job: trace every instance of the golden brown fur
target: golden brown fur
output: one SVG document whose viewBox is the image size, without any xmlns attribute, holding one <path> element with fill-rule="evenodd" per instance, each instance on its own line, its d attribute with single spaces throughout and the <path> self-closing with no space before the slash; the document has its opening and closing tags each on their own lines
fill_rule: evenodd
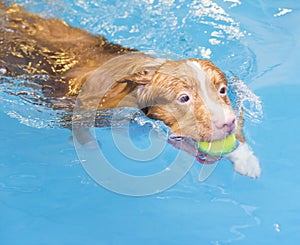
<svg viewBox="0 0 300 245">
<path fill-rule="evenodd" d="M 227 94 L 220 95 L 219 90 L 223 87 L 227 88 L 227 81 L 225 75 L 209 61 L 192 59 L 178 61 L 158 59 L 152 57 L 121 46 L 109 43 L 105 38 L 94 36 L 85 31 L 71 27 L 63 21 L 55 19 L 45 20 L 34 14 L 29 13 L 16 5 L 8 7 L 1 4 L 0 20 L 1 24 L 0 33 L 0 67 L 5 67 L 9 76 L 45 74 L 49 76 L 49 81 L 43 85 L 44 96 L 63 97 L 61 96 L 77 97 L 82 106 L 86 109 L 98 109 L 122 106 L 134 106 L 144 110 L 149 117 L 162 120 L 178 135 L 203 141 L 209 141 L 224 138 L 228 132 L 224 132 L 214 125 L 216 120 L 226 123 L 223 109 L 229 113 L 233 114 Z M 197 70 L 192 67 L 199 66 L 205 73 L 210 84 L 205 92 L 218 105 L 216 109 L 209 107 L 203 98 Z M 191 99 L 185 103 L 180 103 L 181 95 L 188 95 Z M 238 138 L 243 141 L 241 133 Z"/>
<path fill-rule="evenodd" d="M 29 13 L 16 4 L 6 8 L 5 4 L 0 2 L 0 65 L 5 67 L 8 71 L 7 75 L 14 76 L 22 75 L 26 74 L 31 75 L 42 74 L 49 75 L 51 80 L 56 83 L 59 90 L 53 89 L 49 95 L 60 96 L 67 94 L 71 96 L 77 94 L 87 74 L 100 66 L 105 62 L 118 54 L 122 54 L 132 50 L 108 42 L 105 38 L 94 36 L 83 30 L 76 28 L 72 28 L 63 21 L 56 19 L 44 19 L 35 14 Z"/>
</svg>

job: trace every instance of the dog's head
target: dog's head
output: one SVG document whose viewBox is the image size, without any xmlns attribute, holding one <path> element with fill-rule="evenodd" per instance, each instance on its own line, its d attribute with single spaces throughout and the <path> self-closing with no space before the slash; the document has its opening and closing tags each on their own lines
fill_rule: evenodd
<svg viewBox="0 0 300 245">
<path fill-rule="evenodd" d="M 192 154 L 197 155 L 199 151 L 194 147 L 196 141 L 211 141 L 223 139 L 234 132 L 236 127 L 236 118 L 231 106 L 227 91 L 227 80 L 223 72 L 209 61 L 190 59 L 178 61 L 167 61 L 161 65 L 159 69 L 152 75 L 150 80 L 138 92 L 138 104 L 143 108 L 147 108 L 146 112 L 149 117 L 164 121 L 171 129 L 174 133 L 170 138 L 170 142 L 175 146 L 184 149 Z"/>
<path fill-rule="evenodd" d="M 230 101 L 227 94 L 227 81 L 225 75 L 215 66 L 209 61 L 191 59 L 178 61 L 166 61 L 154 74 L 149 81 L 138 93 L 138 102 L 141 108 L 147 108 L 147 115 L 152 118 L 158 119 L 164 121 L 171 129 L 176 134 L 185 137 L 193 138 L 199 141 L 210 141 L 222 139 L 235 131 L 235 114 L 231 108 Z"/>
<path fill-rule="evenodd" d="M 198 154 L 195 147 L 186 147 L 181 142 L 189 142 L 188 145 L 195 145 L 194 142 L 199 141 L 210 141 L 219 140 L 224 138 L 235 131 L 236 125 L 236 118 L 231 106 L 227 93 L 227 80 L 223 72 L 209 61 L 194 59 L 189 59 L 177 61 L 171 60 L 156 59 L 141 55 L 132 55 L 124 59 L 120 60 L 116 63 L 112 62 L 112 67 L 105 67 L 105 75 L 104 84 L 113 84 L 108 93 L 100 95 L 104 98 L 100 104 L 100 107 L 135 106 L 143 110 L 151 118 L 161 120 L 168 125 L 174 134 L 170 138 L 170 142 L 177 147 L 182 148 L 194 155 Z M 103 74 L 103 68 L 102 72 L 93 75 L 98 80 Z M 94 92 L 98 90 L 95 86 L 90 89 Z M 101 83 L 98 81 L 97 86 Z"/>
</svg>

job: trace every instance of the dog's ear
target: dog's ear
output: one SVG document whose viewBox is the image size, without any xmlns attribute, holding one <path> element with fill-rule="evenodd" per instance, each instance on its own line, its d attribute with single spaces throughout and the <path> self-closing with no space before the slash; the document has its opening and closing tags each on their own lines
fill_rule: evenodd
<svg viewBox="0 0 300 245">
<path fill-rule="evenodd" d="M 157 59 L 147 56 L 145 59 L 145 57 L 141 60 L 135 60 L 131 65 L 133 66 L 132 67 L 126 76 L 125 76 L 116 82 L 120 84 L 123 83 L 127 83 L 129 88 L 134 88 L 138 96 L 139 95 L 140 95 L 144 89 L 145 86 L 150 83 L 154 75 L 165 61 L 165 59 Z M 130 66 L 130 63 L 126 65 Z M 142 57 L 140 55 L 139 59 Z"/>
<path fill-rule="evenodd" d="M 145 86 L 150 83 L 152 78 L 156 71 L 157 71 L 158 67 L 154 66 L 155 67 L 149 67 L 145 68 L 142 70 L 133 74 L 126 76 L 122 79 L 116 82 L 119 83 L 127 83 L 128 85 L 127 87 L 135 88 L 137 95 L 140 95 L 142 92 Z"/>
<path fill-rule="evenodd" d="M 158 68 L 159 67 L 153 66 L 155 67 L 150 67 L 142 69 L 142 70 L 130 75 L 126 76 L 117 82 L 121 83 L 132 82 L 137 84 L 138 85 L 144 85 L 148 84 L 151 80 L 152 77 L 155 73 Z"/>
<path fill-rule="evenodd" d="M 138 85 L 144 85 L 148 84 L 151 80 L 153 76 L 164 62 L 165 62 L 165 59 L 156 59 L 148 56 L 143 58 L 144 59 L 140 60 L 141 56 L 139 56 L 139 58 L 135 60 L 130 64 L 128 62 L 127 66 L 129 69 L 127 75 L 122 78 L 118 81 L 116 81 L 120 83 L 127 82 L 132 82 L 137 84 Z"/>
<path fill-rule="evenodd" d="M 162 59 L 154 58 L 145 54 L 139 53 L 129 53 L 124 55 L 118 56 L 101 65 L 98 69 L 89 74 L 77 97 L 83 105 L 83 107 L 94 108 L 102 97 L 109 91 L 119 88 L 126 88 L 123 92 L 129 93 L 133 90 L 137 89 L 137 93 L 141 92 L 146 84 L 150 83 L 152 77 L 155 73 L 166 60 Z M 124 86 L 124 82 L 128 84 L 128 86 Z"/>
</svg>

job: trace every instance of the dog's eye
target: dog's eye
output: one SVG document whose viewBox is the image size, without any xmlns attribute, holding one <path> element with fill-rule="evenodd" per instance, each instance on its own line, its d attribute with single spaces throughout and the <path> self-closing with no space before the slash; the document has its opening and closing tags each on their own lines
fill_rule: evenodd
<svg viewBox="0 0 300 245">
<path fill-rule="evenodd" d="M 219 90 L 219 93 L 222 95 L 226 95 L 227 93 L 227 87 L 226 86 L 222 86 Z"/>
<path fill-rule="evenodd" d="M 189 101 L 190 99 L 190 98 L 187 94 L 183 94 L 179 96 L 178 101 L 181 103 L 185 103 Z"/>
</svg>

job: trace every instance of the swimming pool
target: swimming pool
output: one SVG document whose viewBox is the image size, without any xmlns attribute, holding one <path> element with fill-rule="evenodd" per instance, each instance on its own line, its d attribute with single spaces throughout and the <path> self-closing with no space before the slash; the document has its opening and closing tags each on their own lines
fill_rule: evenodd
<svg viewBox="0 0 300 245">
<path fill-rule="evenodd" d="M 253 180 L 234 173 L 229 162 L 223 159 L 205 182 L 197 181 L 201 166 L 196 163 L 182 180 L 166 191 L 147 197 L 129 197 L 110 192 L 94 182 L 83 169 L 73 147 L 69 142 L 70 130 L 47 126 L 51 111 L 38 112 L 36 108 L 1 93 L 0 128 L 1 141 L 0 146 L 0 244 L 216 244 L 296 244 L 300 237 L 300 188 L 298 173 L 300 160 L 297 154 L 300 148 L 298 143 L 300 115 L 297 100 L 300 87 L 299 78 L 300 53 L 299 49 L 300 31 L 298 27 L 300 4 L 293 1 L 276 2 L 270 1 L 207 0 L 202 2 L 192 1 L 132 1 L 123 3 L 119 1 L 67 1 L 43 1 L 17 1 L 31 10 L 46 16 L 60 17 L 71 24 L 105 36 L 110 40 L 124 45 L 169 56 L 209 58 L 224 70 L 238 75 L 262 100 L 264 114 L 258 123 L 251 115 L 247 116 L 245 131 L 250 144 L 261 161 L 263 172 L 261 179 Z M 45 119 L 41 121 L 34 118 Z"/>
</svg>

